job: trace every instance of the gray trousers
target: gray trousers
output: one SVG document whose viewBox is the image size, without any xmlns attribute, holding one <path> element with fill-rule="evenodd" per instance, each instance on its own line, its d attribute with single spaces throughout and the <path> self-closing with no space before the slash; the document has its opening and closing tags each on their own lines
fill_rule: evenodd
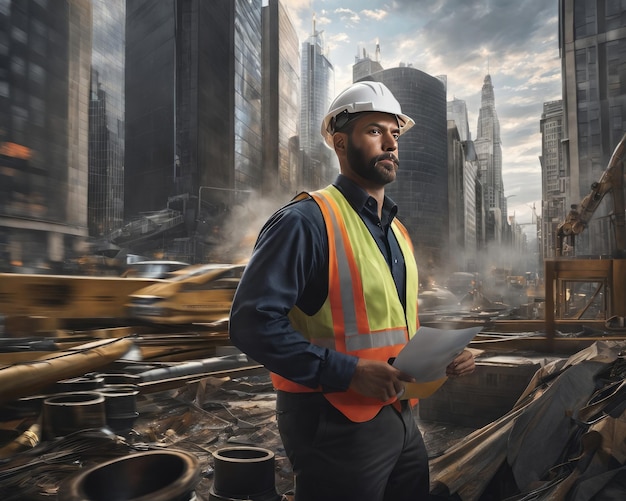
<svg viewBox="0 0 626 501">
<path fill-rule="evenodd" d="M 336 409 L 319 393 L 291 393 L 278 391 L 276 408 L 279 432 L 295 476 L 295 501 L 417 501 L 429 499 L 429 480 L 428 457 L 421 434 L 414 420 L 411 409 L 404 400 L 401 413 L 391 405 L 385 406 L 374 419 L 363 423 L 354 423 Z"/>
</svg>

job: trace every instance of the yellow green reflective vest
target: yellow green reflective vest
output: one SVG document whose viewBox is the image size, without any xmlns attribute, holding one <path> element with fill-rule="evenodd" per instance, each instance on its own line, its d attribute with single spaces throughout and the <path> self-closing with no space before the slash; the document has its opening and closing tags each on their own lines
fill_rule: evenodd
<svg viewBox="0 0 626 501">
<path fill-rule="evenodd" d="M 407 230 L 396 218 L 391 225 L 404 257 L 406 272 L 405 310 L 400 299 L 388 264 L 362 219 L 336 187 L 330 186 L 324 189 L 308 194 L 320 207 L 326 226 L 329 249 L 329 293 L 320 310 L 312 316 L 307 315 L 295 306 L 291 311 L 289 317 L 293 327 L 304 335 L 311 343 L 363 358 L 385 361 L 396 356 L 418 327 L 417 297 L 418 285 L 418 274 L 412 246 Z M 375 416 L 383 406 L 389 403 L 362 396 L 351 390 L 343 392 L 324 393 L 325 397 L 339 410 L 351 420 L 357 422 L 367 421 Z M 318 391 L 293 382 L 276 374 L 272 374 L 273 385 L 280 390 L 294 392 Z M 299 198 L 308 196 L 303 193 Z"/>
</svg>

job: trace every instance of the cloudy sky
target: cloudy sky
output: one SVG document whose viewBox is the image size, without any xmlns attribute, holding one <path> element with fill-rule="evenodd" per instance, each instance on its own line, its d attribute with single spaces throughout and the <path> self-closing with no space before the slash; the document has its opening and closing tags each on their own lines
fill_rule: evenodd
<svg viewBox="0 0 626 501">
<path fill-rule="evenodd" d="M 381 49 L 380 61 L 384 68 L 391 68 L 406 63 L 433 76 L 447 75 L 448 99 L 456 98 L 466 101 L 472 138 L 476 138 L 477 121 L 484 76 L 490 73 L 494 87 L 496 110 L 500 121 L 503 159 L 503 175 L 505 195 L 509 197 L 509 215 L 515 214 L 518 224 L 530 223 L 532 218 L 531 205 L 536 204 L 537 215 L 541 213 L 541 174 L 539 160 L 541 149 L 539 122 L 544 102 L 561 99 L 561 81 L 558 42 L 558 0 L 283 0 L 302 42 L 311 34 L 314 16 L 317 30 L 322 30 L 329 58 L 335 68 L 335 84 L 337 92 L 350 84 L 355 57 L 365 49 L 373 59 L 377 41 Z M 528 224 L 523 230 L 530 232 L 534 228 Z"/>
</svg>

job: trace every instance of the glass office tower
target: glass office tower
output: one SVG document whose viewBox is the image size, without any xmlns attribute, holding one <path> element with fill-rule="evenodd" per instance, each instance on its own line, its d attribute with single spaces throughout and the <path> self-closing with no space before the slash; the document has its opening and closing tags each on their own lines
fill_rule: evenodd
<svg viewBox="0 0 626 501">
<path fill-rule="evenodd" d="M 239 202 L 239 197 L 262 184 L 262 121 L 261 1 L 231 0 L 155 2 L 151 0 L 127 1 L 126 69 L 125 219 L 130 220 L 147 211 L 174 210 L 182 217 L 171 214 L 169 239 L 178 238 L 177 258 L 203 259 L 204 245 L 225 223 L 225 213 Z M 195 233 L 198 222 L 200 235 Z M 150 244 L 153 251 L 156 240 Z"/>
<path fill-rule="evenodd" d="M 285 8 L 279 0 L 269 0 L 268 5 L 263 8 L 263 177 L 263 195 L 277 194 L 287 199 L 297 191 L 301 174 L 299 167 L 299 146 L 298 135 L 300 68 L 299 40 L 292 22 Z"/>
<path fill-rule="evenodd" d="M 338 173 L 338 163 L 334 154 L 325 144 L 320 132 L 321 124 L 335 93 L 334 86 L 334 68 L 331 62 L 326 58 L 322 32 L 316 30 L 314 24 L 312 35 L 302 44 L 301 53 L 301 73 L 300 144 L 303 153 L 301 185 L 301 189 L 318 189 L 332 182 Z"/>
<path fill-rule="evenodd" d="M 375 73 L 364 79 L 382 82 L 389 88 L 400 103 L 403 112 L 415 120 L 416 125 L 400 138 L 399 149 L 400 166 L 396 182 L 389 185 L 385 191 L 399 206 L 398 218 L 407 226 L 413 238 L 419 265 L 426 272 L 431 267 L 437 267 L 448 262 L 449 237 L 448 210 L 447 111 L 445 86 L 442 81 L 417 69 L 407 66 L 388 69 Z"/>
<path fill-rule="evenodd" d="M 94 237 L 102 237 L 123 225 L 124 171 L 124 80 L 125 0 L 109 0 L 105 2 L 93 0 L 93 34 L 91 79 L 89 99 L 89 167 L 88 212 L 89 234 Z"/>
<path fill-rule="evenodd" d="M 88 102 L 91 58 L 92 12 L 90 0 L 71 0 L 59 2 L 16 1 L 2 0 L 0 6 L 0 97 L 0 268 L 9 271 L 34 271 L 61 267 L 67 252 L 77 248 L 87 235 Z"/>
<path fill-rule="evenodd" d="M 543 102 L 543 111 L 540 122 L 540 129 L 542 140 L 542 154 L 540 158 L 542 175 L 542 254 L 544 258 L 555 258 L 556 234 L 559 224 L 564 221 L 569 209 L 566 205 L 566 195 L 569 190 L 569 177 L 563 154 L 563 104 L 562 100 Z"/>
<path fill-rule="evenodd" d="M 599 2 L 595 0 L 559 0 L 559 43 L 562 64 L 565 160 L 570 169 L 570 186 L 567 206 L 580 203 L 584 196 L 590 192 L 592 183 L 597 182 L 608 165 L 609 159 L 623 134 L 626 121 L 626 33 L 624 29 L 626 16 L 626 3 L 618 1 Z M 588 227 L 576 241 L 577 254 L 606 254 L 611 252 L 613 234 L 609 214 L 612 210 L 610 197 L 606 197 L 590 222 Z"/>
</svg>

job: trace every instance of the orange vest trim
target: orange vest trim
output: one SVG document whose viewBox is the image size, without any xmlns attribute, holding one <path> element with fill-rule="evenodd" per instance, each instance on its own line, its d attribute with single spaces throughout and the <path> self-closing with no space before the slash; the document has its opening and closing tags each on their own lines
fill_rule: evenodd
<svg viewBox="0 0 626 501">
<path fill-rule="evenodd" d="M 387 312 L 388 318 L 378 320 L 378 329 L 371 329 L 366 302 L 361 266 L 352 248 L 352 238 L 365 243 L 365 254 L 378 261 L 374 268 L 374 273 L 387 273 L 388 269 L 382 255 L 357 214 L 353 216 L 347 202 L 336 188 L 331 187 L 309 194 L 319 206 L 325 221 L 329 245 L 329 296 L 326 305 L 330 310 L 328 320 L 332 320 L 333 338 L 314 340 L 310 333 L 303 332 L 312 342 L 359 357 L 384 361 L 396 356 L 410 338 L 406 316 L 392 320 L 403 309 L 395 305 Z M 325 398 L 349 419 L 355 422 L 365 422 L 376 416 L 383 406 L 392 404 L 399 409 L 399 402 L 395 397 L 385 402 L 361 395 L 349 389 L 344 392 L 324 393 Z M 272 373 L 272 381 L 277 390 L 292 392 L 314 392 L 322 390 L 309 388 Z M 414 260 L 412 244 L 405 227 L 396 220 L 394 224 L 402 238 L 400 244 L 406 259 Z M 347 228 L 345 217 L 352 220 L 351 231 Z M 380 288 L 370 278 L 368 287 Z M 416 291 L 408 296 L 417 302 Z M 390 278 L 385 275 L 380 279 L 386 284 Z M 400 325 L 392 325 L 398 321 Z"/>
</svg>

